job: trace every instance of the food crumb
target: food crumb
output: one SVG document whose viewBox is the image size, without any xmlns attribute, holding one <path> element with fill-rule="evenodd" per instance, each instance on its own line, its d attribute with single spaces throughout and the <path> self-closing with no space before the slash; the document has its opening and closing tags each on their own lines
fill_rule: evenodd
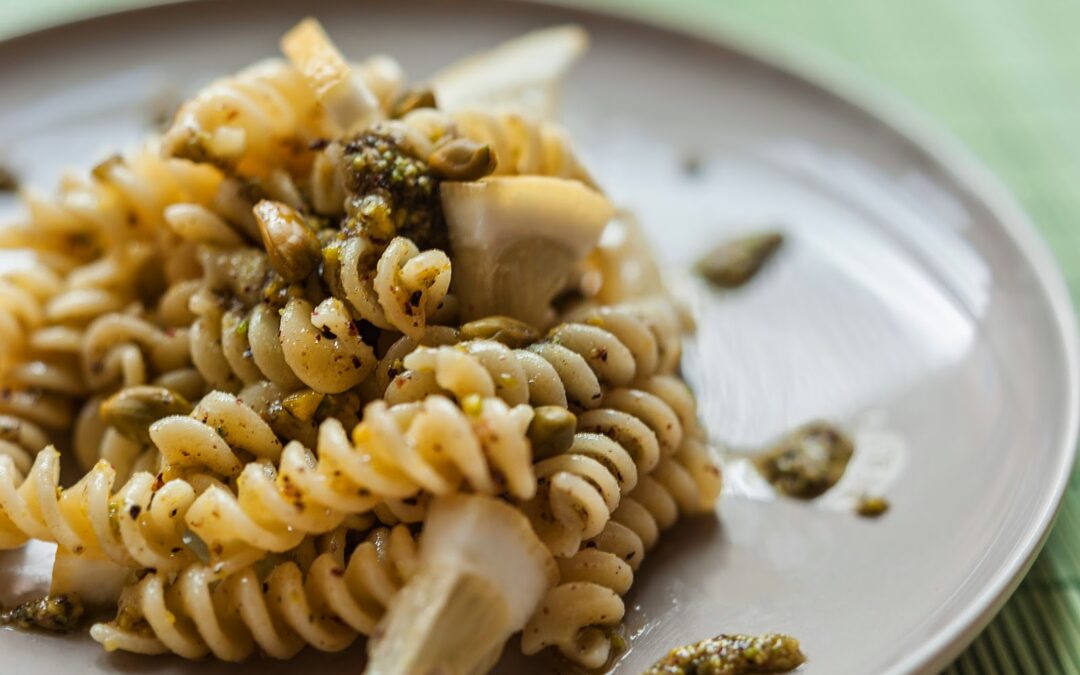
<svg viewBox="0 0 1080 675">
<path fill-rule="evenodd" d="M 781 493 L 791 497 L 808 500 L 816 498 L 834 486 L 843 475 L 854 452 L 854 444 L 847 436 L 827 422 L 815 421 L 802 426 L 789 434 L 775 446 L 754 459 L 754 464 L 763 477 Z"/>
<path fill-rule="evenodd" d="M 753 673 L 775 673 L 791 671 L 801 665 L 805 660 L 798 641 L 791 636 L 779 634 L 746 635 L 734 634 L 719 636 L 673 649 L 664 657 L 647 670 L 643 675 L 743 675 Z"/>
<path fill-rule="evenodd" d="M 62 595 L 48 596 L 27 602 L 7 610 L 0 610 L 0 627 L 5 625 L 23 629 L 38 629 L 53 632 L 69 632 L 78 627 L 84 612 L 82 603 L 78 596 L 73 594 L 60 594 Z"/>
<path fill-rule="evenodd" d="M 19 187 L 17 178 L 13 171 L 0 165 L 0 193 L 7 192 L 15 192 Z"/>
<path fill-rule="evenodd" d="M 686 152 L 681 159 L 681 168 L 684 175 L 690 178 L 695 178 L 701 175 L 703 167 L 703 162 L 701 156 L 692 152 Z"/>
<path fill-rule="evenodd" d="M 722 242 L 698 260 L 695 267 L 697 273 L 708 282 L 720 288 L 731 289 L 740 287 L 748 282 L 757 274 L 783 243 L 784 237 L 780 232 L 771 231 L 747 235 Z"/>
<path fill-rule="evenodd" d="M 884 497 L 876 496 L 863 496 L 856 505 L 856 511 L 857 515 L 867 518 L 878 518 L 887 512 L 890 508 L 890 504 Z"/>
</svg>

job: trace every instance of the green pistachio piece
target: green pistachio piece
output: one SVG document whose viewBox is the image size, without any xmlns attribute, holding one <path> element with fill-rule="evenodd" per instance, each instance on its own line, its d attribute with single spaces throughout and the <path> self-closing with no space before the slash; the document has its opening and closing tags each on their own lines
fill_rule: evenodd
<svg viewBox="0 0 1080 675">
<path fill-rule="evenodd" d="M 315 234 L 296 210 L 283 203 L 263 199 L 254 206 L 253 210 L 271 266 L 287 282 L 294 282 L 304 279 L 316 269 L 322 258 L 320 242 Z"/>
</svg>

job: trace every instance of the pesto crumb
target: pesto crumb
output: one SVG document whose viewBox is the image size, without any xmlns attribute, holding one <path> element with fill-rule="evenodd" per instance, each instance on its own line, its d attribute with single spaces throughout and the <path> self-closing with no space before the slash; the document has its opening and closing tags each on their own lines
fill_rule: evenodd
<svg viewBox="0 0 1080 675">
<path fill-rule="evenodd" d="M 702 172 L 702 168 L 703 162 L 701 156 L 693 152 L 686 152 L 681 158 L 680 165 L 684 175 L 691 178 L 697 178 Z"/>
<path fill-rule="evenodd" d="M 890 504 L 884 497 L 876 496 L 863 496 L 856 505 L 856 511 L 857 515 L 867 518 L 876 518 L 881 516 L 889 510 Z"/>
<path fill-rule="evenodd" d="M 15 192 L 18 188 L 18 181 L 14 172 L 7 168 L 0 166 L 0 193 L 5 192 Z"/>
<path fill-rule="evenodd" d="M 854 444 L 847 436 L 827 422 L 815 421 L 796 429 L 773 448 L 755 458 L 754 464 L 765 479 L 784 495 L 800 499 L 814 499 L 830 489 L 840 480 L 854 452 Z"/>
<path fill-rule="evenodd" d="M 54 632 L 69 632 L 77 628 L 84 613 L 84 607 L 78 596 L 73 594 L 61 594 L 63 595 L 49 596 L 27 602 L 7 610 L 0 610 L 0 626 L 6 625 L 22 629 L 36 629 Z"/>
<path fill-rule="evenodd" d="M 754 673 L 775 673 L 791 671 L 802 664 L 805 658 L 796 639 L 785 634 L 740 635 L 741 634 L 719 636 L 674 649 L 646 671 L 642 675 L 742 675 Z"/>
<path fill-rule="evenodd" d="M 697 273 L 711 284 L 720 288 L 731 289 L 741 287 L 753 278 L 780 247 L 785 238 L 778 232 L 762 232 L 741 237 L 723 242 L 700 258 L 695 267 Z"/>
</svg>

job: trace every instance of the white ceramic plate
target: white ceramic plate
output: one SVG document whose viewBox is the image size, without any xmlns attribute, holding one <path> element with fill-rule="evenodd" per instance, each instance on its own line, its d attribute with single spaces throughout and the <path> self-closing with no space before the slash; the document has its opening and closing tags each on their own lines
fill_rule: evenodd
<svg viewBox="0 0 1080 675">
<path fill-rule="evenodd" d="M 385 50 L 401 58 L 408 71 L 420 77 L 451 59 L 534 27 L 578 20 L 590 29 L 594 48 L 568 81 L 565 114 L 594 171 L 615 198 L 638 212 L 675 284 L 694 307 L 700 325 L 684 365 L 715 438 L 750 447 L 814 417 L 831 418 L 851 429 L 859 448 L 852 473 L 836 493 L 813 505 L 772 498 L 737 461 L 727 466 L 728 489 L 717 518 L 682 523 L 651 553 L 628 600 L 632 646 L 617 671 L 636 674 L 669 647 L 724 632 L 788 631 L 802 640 L 811 674 L 933 672 L 955 655 L 999 607 L 1031 561 L 1048 531 L 1072 463 L 1078 409 L 1076 335 L 1066 290 L 1028 220 L 995 183 L 950 144 L 851 102 L 780 65 L 739 49 L 625 21 L 555 8 L 479 1 L 378 3 L 238 0 L 169 6 L 75 24 L 0 44 L 0 158 L 33 184 L 50 186 L 62 165 L 85 165 L 144 136 L 154 117 L 200 84 L 275 51 L 279 35 L 305 12 L 319 16 L 342 47 L 354 56 Z M 147 672 L 159 673 L 358 672 L 362 646 L 334 656 L 308 651 L 291 665 L 260 661 L 243 666 L 103 654 L 90 640 L 0 631 L 0 673 Z M 685 276 L 685 269 L 704 247 L 728 234 L 773 223 L 790 235 L 779 257 L 746 289 L 727 295 L 711 293 Z M 47 574 L 48 548 L 0 554 L 0 590 L 8 600 L 30 592 Z M 864 490 L 886 494 L 894 508 L 877 522 L 850 513 L 851 498 Z M 552 659 L 523 663 L 512 643 L 499 673 L 551 672 L 562 668 Z"/>
</svg>

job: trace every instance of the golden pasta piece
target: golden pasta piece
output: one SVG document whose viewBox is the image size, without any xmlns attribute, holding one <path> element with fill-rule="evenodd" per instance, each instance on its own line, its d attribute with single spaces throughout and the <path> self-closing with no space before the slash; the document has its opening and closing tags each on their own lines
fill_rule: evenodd
<svg viewBox="0 0 1080 675">
<path fill-rule="evenodd" d="M 225 574 L 261 557 L 265 551 L 285 551 L 295 547 L 305 535 L 326 532 L 340 525 L 348 515 L 366 513 L 374 509 L 407 507 L 424 493 L 436 495 L 452 494 L 466 487 L 483 494 L 508 493 L 527 500 L 536 490 L 527 431 L 533 412 L 528 406 L 511 407 L 498 398 L 472 399 L 469 405 L 459 405 L 437 394 L 421 402 L 390 406 L 379 400 L 366 406 L 362 422 L 349 435 L 335 418 L 321 423 L 315 456 L 297 442 L 288 443 L 276 468 L 269 462 L 247 463 L 238 479 L 236 493 L 214 485 L 205 491 L 185 514 L 188 527 L 209 545 L 215 572 Z"/>
<path fill-rule="evenodd" d="M 107 623 L 92 626 L 90 635 L 109 651 L 118 650 L 144 654 L 174 653 L 193 660 L 211 653 L 224 661 L 244 661 L 257 649 L 274 658 L 286 659 L 295 655 L 306 643 L 325 651 L 339 651 L 353 642 L 358 635 L 371 635 L 391 600 L 414 573 L 417 563 L 417 543 L 408 529 L 399 525 L 392 529 L 377 528 L 344 559 L 342 550 L 323 553 L 303 568 L 292 560 L 271 561 L 269 572 L 260 573 L 261 564 L 242 568 L 223 580 L 203 563 L 194 563 L 174 575 L 150 573 L 124 590 L 116 619 Z"/>
</svg>

